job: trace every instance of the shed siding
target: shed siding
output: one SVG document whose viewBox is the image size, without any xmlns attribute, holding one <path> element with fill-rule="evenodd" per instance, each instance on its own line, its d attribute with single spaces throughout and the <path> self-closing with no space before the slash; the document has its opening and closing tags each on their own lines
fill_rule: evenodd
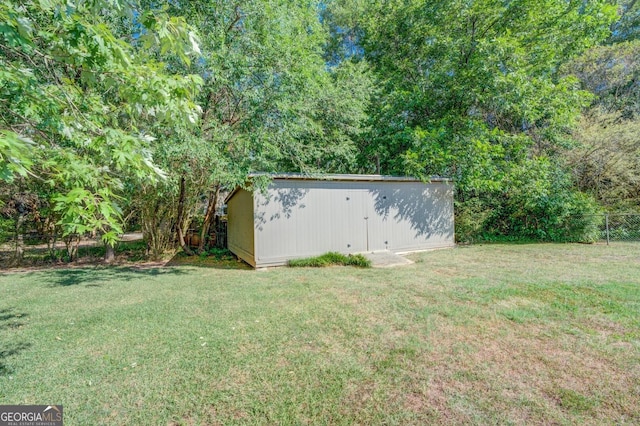
<svg viewBox="0 0 640 426">
<path fill-rule="evenodd" d="M 404 184 L 400 187 L 390 188 L 387 192 L 387 198 L 385 208 L 391 221 L 392 237 L 389 249 L 396 252 L 400 252 L 449 246 L 454 244 L 453 195 L 453 189 L 451 184 L 441 183 L 424 184 L 417 182 Z"/>
<path fill-rule="evenodd" d="M 228 201 L 228 249 L 256 268 L 254 244 L 254 199 L 251 193 L 243 189 L 239 189 Z"/>
<path fill-rule="evenodd" d="M 452 185 L 448 181 L 426 184 L 419 182 L 387 182 L 337 181 L 276 179 L 272 182 L 266 195 L 255 192 L 255 209 L 250 229 L 254 232 L 255 252 L 254 258 L 256 267 L 285 264 L 288 259 L 318 255 L 330 251 L 352 253 L 387 249 L 400 252 L 452 246 L 454 242 L 453 203 Z M 229 247 L 235 253 L 231 245 L 232 234 L 240 231 L 232 226 L 230 218 Z M 234 208 L 230 204 L 229 213 Z"/>
</svg>

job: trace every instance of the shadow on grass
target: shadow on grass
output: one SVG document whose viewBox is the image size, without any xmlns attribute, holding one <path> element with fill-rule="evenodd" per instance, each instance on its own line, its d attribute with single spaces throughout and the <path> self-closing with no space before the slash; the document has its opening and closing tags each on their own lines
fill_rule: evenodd
<svg viewBox="0 0 640 426">
<path fill-rule="evenodd" d="M 97 268 L 59 269 L 47 271 L 47 278 L 49 286 L 55 287 L 60 286 L 64 287 L 68 286 L 83 285 L 86 287 L 98 287 L 111 280 L 123 281 L 127 282 L 137 279 L 151 278 L 159 276 L 172 275 L 184 275 L 188 272 L 175 268 L 153 267 L 154 268 L 131 267 L 99 267 Z"/>
<path fill-rule="evenodd" d="M 0 309 L 0 330 L 9 329 L 14 329 L 19 328 L 25 324 L 21 321 L 29 314 L 25 313 L 14 312 L 14 308 L 7 308 L 3 309 Z"/>
<path fill-rule="evenodd" d="M 0 376 L 7 375 L 13 372 L 13 370 L 5 364 L 5 360 L 10 357 L 18 354 L 32 346 L 30 343 L 20 342 L 22 343 L 11 343 L 7 344 L 3 343 L 0 346 Z"/>
<path fill-rule="evenodd" d="M 198 267 L 216 269 L 239 270 L 253 270 L 249 265 L 234 258 L 217 259 L 213 257 L 207 257 L 176 255 L 167 263 L 163 266 L 149 266 L 145 265 L 133 266 L 89 266 L 70 268 L 57 268 L 39 269 L 26 272 L 11 272 L 7 274 L 0 272 L 0 277 L 7 275 L 19 274 L 21 276 L 35 276 L 35 281 L 41 282 L 49 287 L 66 287 L 70 286 L 99 287 L 110 281 L 130 281 L 138 279 L 151 278 L 169 275 L 188 275 L 189 272 L 180 268 L 182 266 Z"/>
<path fill-rule="evenodd" d="M 0 341 L 0 376 L 9 374 L 13 371 L 6 365 L 6 360 L 10 357 L 17 355 L 32 346 L 30 343 L 23 342 L 13 343 L 7 342 L 3 335 Z M 5 330 L 19 328 L 25 324 L 20 321 L 29 314 L 19 312 L 15 312 L 14 308 L 4 308 L 0 310 L 0 331 Z"/>
<path fill-rule="evenodd" d="M 50 287 L 82 285 L 86 287 L 99 287 L 110 280 L 125 281 L 130 281 L 146 277 L 150 278 L 167 275 L 184 275 L 189 273 L 176 268 L 157 266 L 152 267 L 140 266 L 128 266 L 116 267 L 102 266 L 96 267 L 58 268 L 40 269 L 27 272 L 13 272 L 6 274 L 0 273 L 0 277 L 5 276 L 18 275 L 22 277 L 34 277 L 33 281 L 40 282 Z"/>
</svg>

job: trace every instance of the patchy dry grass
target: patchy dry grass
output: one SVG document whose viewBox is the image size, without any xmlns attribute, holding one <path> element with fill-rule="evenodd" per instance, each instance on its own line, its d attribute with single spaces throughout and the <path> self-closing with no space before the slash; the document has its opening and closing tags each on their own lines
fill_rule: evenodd
<svg viewBox="0 0 640 426">
<path fill-rule="evenodd" d="M 261 272 L 186 266 L 158 268 L 101 268 L 45 271 L 0 276 L 0 404 L 64 403 L 67 424 L 467 424 L 640 424 L 640 244 L 592 245 L 478 245 L 411 256 L 415 264 L 400 268 L 377 270 L 346 268 L 280 268 Z"/>
</svg>

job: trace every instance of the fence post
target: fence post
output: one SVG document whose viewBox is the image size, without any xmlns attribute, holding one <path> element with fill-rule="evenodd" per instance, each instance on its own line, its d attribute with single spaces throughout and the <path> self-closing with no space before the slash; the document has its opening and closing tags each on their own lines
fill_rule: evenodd
<svg viewBox="0 0 640 426">
<path fill-rule="evenodd" d="M 607 246 L 608 245 L 609 245 L 610 240 L 609 221 L 609 214 L 605 214 L 606 233 Z"/>
</svg>

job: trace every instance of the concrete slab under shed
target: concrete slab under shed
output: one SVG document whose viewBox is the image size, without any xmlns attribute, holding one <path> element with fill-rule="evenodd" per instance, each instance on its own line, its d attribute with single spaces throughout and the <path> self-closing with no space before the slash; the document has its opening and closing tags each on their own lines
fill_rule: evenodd
<svg viewBox="0 0 640 426">
<path fill-rule="evenodd" d="M 399 266 L 406 265 L 414 263 L 414 262 L 404 257 L 389 251 L 378 251 L 366 253 L 361 253 L 372 262 L 372 267 L 377 268 L 383 268 Z"/>
</svg>

